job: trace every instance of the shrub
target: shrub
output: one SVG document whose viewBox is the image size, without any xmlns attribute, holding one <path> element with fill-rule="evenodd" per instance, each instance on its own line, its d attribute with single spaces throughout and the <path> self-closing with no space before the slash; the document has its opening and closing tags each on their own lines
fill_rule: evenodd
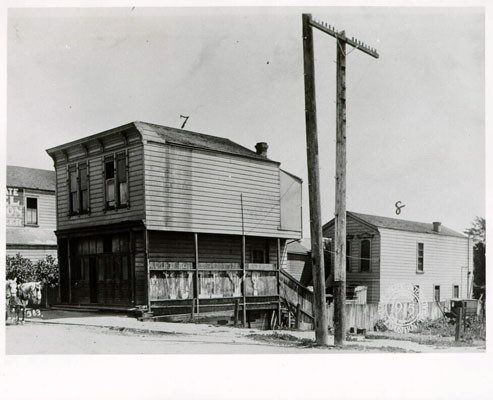
<svg viewBox="0 0 493 400">
<path fill-rule="evenodd" d="M 54 287 L 58 285 L 59 275 L 59 271 L 58 264 L 55 258 L 50 255 L 47 256 L 43 259 L 41 259 L 34 263 L 29 259 L 22 257 L 19 253 L 14 256 L 7 256 L 6 261 L 6 279 L 17 279 L 17 283 L 34 282 L 42 282 L 43 286 L 47 286 Z"/>
</svg>

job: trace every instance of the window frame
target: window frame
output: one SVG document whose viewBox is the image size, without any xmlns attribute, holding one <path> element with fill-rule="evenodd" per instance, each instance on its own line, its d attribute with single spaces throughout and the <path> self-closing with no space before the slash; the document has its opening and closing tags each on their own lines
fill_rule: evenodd
<svg viewBox="0 0 493 400">
<path fill-rule="evenodd" d="M 115 210 L 123 208 L 130 208 L 129 174 L 128 152 L 126 148 L 125 150 L 103 155 L 102 162 L 103 166 L 102 170 L 103 177 L 104 211 Z M 108 197 L 107 183 L 112 179 L 113 187 L 114 205 L 108 205 Z M 106 165 L 111 162 L 113 163 L 113 178 L 106 178 L 106 174 L 107 169 Z M 124 204 L 121 200 L 121 195 L 122 191 L 119 185 L 126 182 L 126 201 Z M 118 166 L 123 159 L 125 171 L 122 178 L 120 170 Z"/>
<path fill-rule="evenodd" d="M 25 196 L 24 203 L 24 225 L 26 226 L 35 227 L 39 226 L 39 198 L 38 196 L 28 195 L 30 196 Z M 28 222 L 28 201 L 31 199 L 36 200 L 36 222 Z"/>
<path fill-rule="evenodd" d="M 352 253 L 351 255 L 352 250 L 351 246 L 352 244 L 352 240 L 346 239 L 346 272 L 351 272 L 351 259 Z"/>
<path fill-rule="evenodd" d="M 460 285 L 458 284 L 453 284 L 452 287 L 452 298 L 454 298 L 459 299 L 460 297 Z M 457 296 L 455 296 L 455 290 L 457 287 Z"/>
<path fill-rule="evenodd" d="M 67 182 L 69 201 L 69 216 L 73 216 L 86 214 L 90 214 L 90 183 L 89 160 L 79 161 L 80 162 L 71 163 L 67 165 Z M 86 187 L 84 190 L 82 188 L 81 169 L 86 171 L 85 174 Z M 71 173 L 75 171 L 75 181 L 76 191 L 72 191 Z M 83 191 L 87 193 L 87 206 L 84 210 L 82 207 L 83 203 Z M 74 193 L 77 199 L 77 208 L 75 209 L 73 202 L 73 197 Z"/>
<path fill-rule="evenodd" d="M 440 302 L 441 294 L 441 289 L 440 285 L 433 284 L 433 301 L 436 302 Z M 437 301 L 436 290 L 438 287 L 438 299 Z"/>
<path fill-rule="evenodd" d="M 416 273 L 419 274 L 423 274 L 425 273 L 424 268 L 424 262 L 425 258 L 424 253 L 424 242 L 417 242 L 416 245 Z M 422 247 L 422 255 L 420 255 L 420 244 Z M 421 259 L 421 270 L 420 267 L 420 257 Z"/>
<path fill-rule="evenodd" d="M 360 240 L 360 272 L 369 273 L 371 272 L 371 239 L 367 238 L 365 238 Z M 368 243 L 368 250 L 369 254 L 368 257 L 363 257 L 363 244 L 366 240 Z M 368 269 L 363 269 L 363 261 L 367 261 L 368 263 Z"/>
</svg>

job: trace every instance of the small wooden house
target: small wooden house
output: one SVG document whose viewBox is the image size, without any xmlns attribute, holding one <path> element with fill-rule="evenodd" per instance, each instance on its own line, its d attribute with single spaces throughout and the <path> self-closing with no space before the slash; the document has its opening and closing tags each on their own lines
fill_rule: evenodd
<svg viewBox="0 0 493 400">
<path fill-rule="evenodd" d="M 57 189 L 57 234 L 61 275 L 61 302 L 67 305 L 106 307 L 143 308 L 160 315 L 217 311 L 239 305 L 243 314 L 254 315 L 256 310 L 279 310 L 280 269 L 286 262 L 286 241 L 301 238 L 301 180 L 281 169 L 280 163 L 267 158 L 267 143 L 257 143 L 256 152 L 223 138 L 141 122 L 134 122 L 46 150 L 55 162 Z"/>
<path fill-rule="evenodd" d="M 57 246 L 55 233 L 56 225 L 55 186 L 55 171 L 14 166 L 7 166 L 6 218 L 6 256 L 14 256 L 18 254 L 35 262 L 50 255 L 56 258 L 57 252 Z"/>
<path fill-rule="evenodd" d="M 443 226 L 439 222 L 427 223 L 416 222 L 399 219 L 347 212 L 346 284 L 348 288 L 367 286 L 367 303 L 377 303 L 396 284 L 412 284 L 423 302 L 447 301 L 453 298 L 468 298 L 471 290 L 473 263 L 472 243 L 466 236 Z M 328 239 L 326 253 L 331 255 L 331 261 L 326 268 L 326 276 L 332 277 L 334 261 L 334 219 L 323 226 L 323 236 Z M 305 269 L 303 282 L 306 286 L 311 278 L 311 270 Z M 331 284 L 329 277 L 326 285 L 330 288 Z"/>
</svg>

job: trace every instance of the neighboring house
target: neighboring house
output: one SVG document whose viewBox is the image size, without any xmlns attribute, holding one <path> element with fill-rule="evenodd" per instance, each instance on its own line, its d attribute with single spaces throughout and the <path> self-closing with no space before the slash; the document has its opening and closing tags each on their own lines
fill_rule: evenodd
<svg viewBox="0 0 493 400">
<path fill-rule="evenodd" d="M 453 298 L 468 298 L 471 289 L 473 264 L 472 243 L 468 237 L 443 226 L 438 222 L 426 223 L 407 221 L 399 219 L 347 212 L 346 282 L 348 287 L 367 286 L 367 303 L 378 303 L 394 284 L 404 283 L 413 285 L 419 293 L 421 300 L 426 302 L 439 301 L 447 301 Z M 334 219 L 323 226 L 323 233 L 327 240 L 328 252 L 332 255 L 329 270 L 325 273 L 331 272 L 334 264 Z"/>
<path fill-rule="evenodd" d="M 124 307 L 147 306 L 156 314 L 190 313 L 193 303 L 195 312 L 231 308 L 237 299 L 246 310 L 279 309 L 279 264 L 283 262 L 287 240 L 301 239 L 301 180 L 279 168 L 281 164 L 267 158 L 267 143 L 257 143 L 255 152 L 227 139 L 141 122 L 134 122 L 49 149 L 48 154 L 54 159 L 57 178 L 58 221 L 57 232 L 61 273 L 61 303 L 106 306 L 120 305 Z"/>
<path fill-rule="evenodd" d="M 56 224 L 55 175 L 54 171 L 12 166 L 7 166 L 6 225 L 6 254 L 14 257 L 17 253 L 34 261 L 44 258 L 48 255 L 57 256 L 57 246 L 55 232 Z"/>
<path fill-rule="evenodd" d="M 285 270 L 293 277 L 297 280 L 300 281 L 302 273 L 306 263 L 310 263 L 310 252 L 301 244 L 297 240 L 292 242 L 288 242 L 287 249 L 287 261 Z"/>
</svg>

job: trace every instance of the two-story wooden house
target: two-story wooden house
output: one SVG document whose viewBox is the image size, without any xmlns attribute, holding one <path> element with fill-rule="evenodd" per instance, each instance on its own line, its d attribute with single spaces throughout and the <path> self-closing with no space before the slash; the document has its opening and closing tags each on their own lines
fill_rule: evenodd
<svg viewBox="0 0 493 400">
<path fill-rule="evenodd" d="M 383 217 L 352 212 L 347 212 L 346 283 L 348 287 L 367 286 L 367 303 L 377 303 L 396 284 L 412 284 L 419 293 L 421 301 L 427 302 L 440 301 L 447 301 L 453 298 L 468 298 L 472 287 L 472 278 L 473 262 L 472 243 L 467 237 L 444 226 L 439 222 L 427 223 L 408 221 L 396 218 Z M 334 235 L 334 219 L 323 226 L 323 234 L 327 239 L 327 254 L 331 254 L 331 261 L 325 275 L 330 276 L 334 263 L 333 243 Z M 311 271 L 306 269 L 302 283 L 309 285 L 311 278 Z M 332 285 L 329 280 L 326 285 Z"/>
<path fill-rule="evenodd" d="M 57 185 L 57 232 L 61 281 L 61 300 L 63 304 L 104 306 L 146 307 L 156 314 L 174 314 L 231 309 L 233 305 L 240 306 L 243 314 L 255 314 L 255 310 L 279 309 L 279 275 L 286 258 L 286 240 L 301 238 L 301 180 L 280 168 L 280 163 L 267 158 L 267 143 L 257 143 L 256 152 L 223 138 L 141 122 L 134 122 L 46 150 L 55 162 Z"/>
<path fill-rule="evenodd" d="M 56 236 L 54 232 L 56 228 L 55 185 L 55 171 L 14 166 L 7 166 L 6 220 L 6 256 L 14 256 L 18 254 L 35 262 L 50 255 L 56 258 L 57 252 Z"/>
</svg>

